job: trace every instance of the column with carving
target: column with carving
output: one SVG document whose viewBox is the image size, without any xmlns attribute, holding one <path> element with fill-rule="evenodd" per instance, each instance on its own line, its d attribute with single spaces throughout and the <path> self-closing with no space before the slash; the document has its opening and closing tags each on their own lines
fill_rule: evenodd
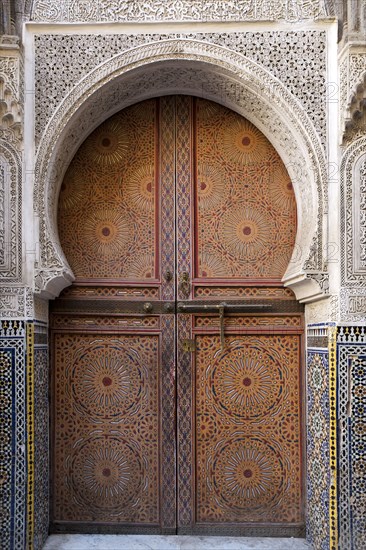
<svg viewBox="0 0 366 550">
<path fill-rule="evenodd" d="M 0 493 L 0 547 L 10 549 L 32 547 L 41 549 L 48 529 L 48 452 L 47 357 L 46 327 L 44 323 L 33 321 L 38 317 L 46 318 L 45 312 L 38 313 L 33 298 L 32 284 L 25 277 L 30 274 L 27 268 L 22 236 L 22 231 L 31 229 L 22 226 L 23 212 L 32 205 L 22 203 L 23 173 L 23 107 L 24 103 L 23 64 L 23 49 L 14 31 L 20 2 L 3 2 L 0 15 L 0 220 L 0 415 L 4 420 L 0 429 L 0 451 L 2 458 L 0 469 L 1 488 Z M 35 419 L 34 410 L 35 398 L 41 405 L 40 413 Z M 35 504 L 40 512 L 34 518 Z"/>
</svg>

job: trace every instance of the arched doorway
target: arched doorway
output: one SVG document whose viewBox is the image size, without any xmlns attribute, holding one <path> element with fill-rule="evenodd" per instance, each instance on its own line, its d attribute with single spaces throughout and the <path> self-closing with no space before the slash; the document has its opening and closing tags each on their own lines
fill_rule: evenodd
<svg viewBox="0 0 366 550">
<path fill-rule="evenodd" d="M 172 96 L 144 101 L 120 112 L 94 131 L 80 148 L 68 170 L 60 194 L 58 219 L 61 244 L 76 278 L 53 305 L 52 322 L 54 458 L 53 471 L 53 529 L 135 532 L 225 533 L 301 535 L 303 528 L 301 402 L 302 308 L 281 282 L 291 257 L 296 235 L 296 205 L 291 183 L 283 163 L 271 144 L 253 125 L 235 113 L 210 101 L 184 96 Z"/>
</svg>

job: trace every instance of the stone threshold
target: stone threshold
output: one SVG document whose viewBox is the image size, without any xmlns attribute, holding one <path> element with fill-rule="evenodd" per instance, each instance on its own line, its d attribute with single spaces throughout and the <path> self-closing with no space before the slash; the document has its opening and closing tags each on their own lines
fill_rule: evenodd
<svg viewBox="0 0 366 550">
<path fill-rule="evenodd" d="M 185 536 L 131 535 L 51 535 L 47 540 L 43 550 L 311 550 L 311 546 L 304 539 L 294 538 L 225 537 L 195 536 Z"/>
</svg>

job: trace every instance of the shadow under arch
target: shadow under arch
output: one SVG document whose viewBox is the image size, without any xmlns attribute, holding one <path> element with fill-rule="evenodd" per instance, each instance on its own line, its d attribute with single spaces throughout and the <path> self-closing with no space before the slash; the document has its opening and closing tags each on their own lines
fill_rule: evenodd
<svg viewBox="0 0 366 550">
<path fill-rule="evenodd" d="M 53 298 L 72 282 L 73 275 L 60 246 L 57 229 L 57 210 L 58 194 L 65 171 L 82 142 L 102 122 L 125 107 L 151 97 L 174 94 L 184 94 L 207 98 L 229 108 L 248 119 L 269 139 L 281 157 L 291 177 L 297 201 L 298 227 L 294 252 L 283 280 L 284 284 L 291 287 L 299 299 L 306 301 L 318 299 L 323 296 L 321 288 L 309 275 L 322 271 L 322 243 L 324 185 L 326 174 L 324 154 L 319 138 L 309 118 L 296 99 L 270 72 L 244 56 L 226 48 L 205 42 L 185 39 L 175 39 L 151 43 L 120 53 L 98 66 L 79 82 L 62 101 L 49 122 L 41 139 L 36 160 L 35 180 L 35 194 L 36 214 L 39 219 L 40 256 L 35 276 L 36 292 L 46 298 Z"/>
</svg>

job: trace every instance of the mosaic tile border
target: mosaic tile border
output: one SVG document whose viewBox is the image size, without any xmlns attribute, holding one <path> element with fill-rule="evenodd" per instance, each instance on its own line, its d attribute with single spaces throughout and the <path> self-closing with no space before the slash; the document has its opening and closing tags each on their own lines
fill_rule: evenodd
<svg viewBox="0 0 366 550">
<path fill-rule="evenodd" d="M 358 357 L 350 359 L 351 375 L 352 400 L 350 404 L 350 412 L 351 416 L 349 425 L 350 447 L 350 497 L 351 507 L 350 526 L 354 550 L 361 550 L 366 548 L 366 432 L 365 428 L 366 422 L 366 413 L 365 409 L 366 401 L 365 391 L 366 385 L 366 355 L 359 355 Z"/>
<path fill-rule="evenodd" d="M 34 470 L 35 454 L 34 431 L 34 343 L 34 325 L 30 323 L 26 323 L 26 344 L 27 348 L 26 359 L 26 381 L 27 389 L 26 396 L 27 418 L 27 535 L 28 545 L 31 546 L 34 538 L 34 495 L 35 491 Z"/>
<path fill-rule="evenodd" d="M 308 440 L 307 454 L 308 464 L 312 464 L 308 479 L 308 538 L 317 550 L 336 550 L 338 546 L 338 521 L 337 480 L 337 397 L 336 392 L 337 384 L 336 341 L 337 329 L 334 323 L 320 323 L 307 325 L 307 378 L 308 408 L 307 412 Z"/>
<path fill-rule="evenodd" d="M 34 408 L 35 412 L 34 423 L 35 464 L 34 471 L 34 508 L 36 512 L 34 519 L 34 550 L 40 550 L 43 546 L 48 536 L 49 524 L 49 402 L 48 398 L 49 382 L 48 345 L 48 329 L 46 324 L 39 323 L 35 323 L 34 338 Z"/>
<path fill-rule="evenodd" d="M 329 483 L 330 479 L 329 472 L 329 387 L 328 383 L 329 361 L 329 352 L 327 348 L 308 348 L 307 355 L 307 374 L 308 408 L 307 423 L 308 427 L 307 440 L 307 463 L 315 465 L 308 471 L 307 488 L 308 497 L 307 524 L 308 541 L 316 548 L 320 550 L 328 550 L 330 546 L 330 528 L 328 521 L 324 522 L 323 518 L 328 517 L 329 499 Z"/>
<path fill-rule="evenodd" d="M 337 550 L 338 546 L 338 526 L 337 477 L 337 369 L 336 346 L 337 329 L 334 325 L 329 328 L 329 401 L 330 414 L 329 429 L 329 444 L 330 474 L 331 476 L 329 494 L 329 514 L 330 536 L 330 550 Z"/>
<path fill-rule="evenodd" d="M 3 361 L 0 365 L 0 376 L 4 381 L 4 385 L 1 390 L 5 398 L 0 403 L 1 412 L 7 420 L 6 426 L 8 430 L 5 434 L 4 443 L 4 459 L 2 467 L 10 476 L 2 488 L 2 509 L 0 542 L 2 547 L 11 550 L 26 548 L 26 488 L 27 460 L 25 443 L 27 438 L 26 427 L 26 374 L 25 370 L 26 352 L 26 323 L 22 321 L 15 321 L 1 320 L 0 325 L 0 352 L 2 352 Z"/>
<path fill-rule="evenodd" d="M 362 524 L 359 520 L 362 509 L 365 505 L 366 492 L 365 487 L 358 478 L 359 471 L 358 450 L 362 449 L 365 455 L 366 436 L 362 432 L 366 421 L 365 400 L 363 396 L 363 406 L 358 409 L 354 406 L 359 398 L 357 388 L 361 388 L 361 396 L 364 391 L 365 386 L 363 381 L 365 376 L 364 367 L 356 371 L 356 365 L 362 364 L 366 355 L 366 326 L 339 326 L 337 332 L 337 355 L 338 373 L 337 412 L 340 435 L 338 449 L 338 477 L 339 489 L 338 496 L 339 516 L 338 520 L 339 532 L 339 547 L 345 550 L 361 550 L 365 547 L 364 532 L 362 532 Z M 362 475 L 365 481 L 365 471 Z M 363 429 L 358 429 L 361 424 Z"/>
</svg>

